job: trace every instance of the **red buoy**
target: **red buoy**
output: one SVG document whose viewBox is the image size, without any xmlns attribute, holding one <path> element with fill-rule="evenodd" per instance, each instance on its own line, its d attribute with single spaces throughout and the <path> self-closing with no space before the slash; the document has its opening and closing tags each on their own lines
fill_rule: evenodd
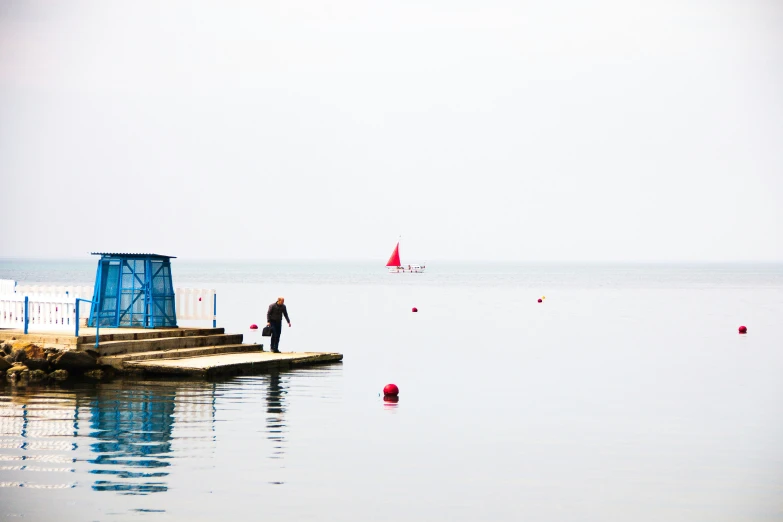
<svg viewBox="0 0 783 522">
<path fill-rule="evenodd" d="M 385 402 L 390 403 L 396 403 L 399 401 L 399 397 L 396 395 L 385 395 L 383 399 Z"/>
<path fill-rule="evenodd" d="M 387 384 L 384 388 L 383 390 L 384 396 L 396 396 L 399 394 L 399 390 L 396 384 Z"/>
<path fill-rule="evenodd" d="M 747 327 L 743 325 L 738 328 L 738 330 L 740 334 L 744 334 L 747 333 Z"/>
<path fill-rule="evenodd" d="M 199 296 L 198 301 L 201 302 L 202 300 L 201 296 L 200 298 Z"/>
<path fill-rule="evenodd" d="M 413 307 L 412 310 L 413 313 L 418 312 L 418 311 L 417 307 Z"/>
<path fill-rule="evenodd" d="M 538 303 L 542 303 L 543 301 L 540 297 L 537 301 Z"/>
<path fill-rule="evenodd" d="M 255 330 L 259 328 L 258 327 L 256 324 L 251 324 L 250 327 L 251 330 Z"/>
</svg>

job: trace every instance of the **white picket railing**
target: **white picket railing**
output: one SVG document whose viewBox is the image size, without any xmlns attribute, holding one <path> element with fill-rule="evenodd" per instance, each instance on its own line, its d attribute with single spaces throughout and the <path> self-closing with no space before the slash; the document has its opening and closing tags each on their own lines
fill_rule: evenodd
<svg viewBox="0 0 783 522">
<path fill-rule="evenodd" d="M 58 300 L 51 298 L 36 297 L 35 299 L 30 300 L 28 304 L 29 322 L 29 328 L 42 329 L 69 329 L 75 327 L 75 298 L 72 300 Z"/>
<path fill-rule="evenodd" d="M 216 320 L 215 307 L 215 297 L 216 293 L 214 289 L 177 288 L 175 291 L 175 301 L 177 320 Z"/>
<path fill-rule="evenodd" d="M 14 296 L 7 295 L 0 297 L 0 328 L 23 328 L 24 324 L 24 298 L 22 297 L 18 298 Z"/>
<path fill-rule="evenodd" d="M 93 288 L 85 286 L 68 287 L 64 286 L 18 285 L 14 283 L 3 288 L 15 288 L 16 292 L 0 293 L 0 328 L 24 328 L 25 318 L 25 295 L 28 299 L 28 329 L 69 329 L 74 327 L 76 314 L 75 306 L 76 298 L 91 300 Z M 211 289 L 177 288 L 175 294 L 176 315 L 178 320 L 211 320 L 215 325 L 216 317 L 216 291 Z M 82 301 L 80 305 L 82 322 L 87 318 L 90 312 L 90 303 Z"/>
<path fill-rule="evenodd" d="M 47 330 L 72 329 L 75 325 L 75 300 L 51 298 L 40 296 L 28 297 L 28 329 Z M 1 296 L 0 301 L 0 328 L 15 328 L 24 329 L 25 323 L 25 301 L 24 296 Z"/>
</svg>

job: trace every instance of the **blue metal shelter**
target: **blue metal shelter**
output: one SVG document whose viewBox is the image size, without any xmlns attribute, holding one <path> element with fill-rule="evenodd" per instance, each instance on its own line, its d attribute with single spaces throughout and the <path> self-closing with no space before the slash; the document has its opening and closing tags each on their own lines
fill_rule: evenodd
<svg viewBox="0 0 783 522">
<path fill-rule="evenodd" d="M 102 327 L 141 327 L 145 328 L 166 327 L 176 327 L 175 296 L 172 281 L 170 260 L 173 256 L 143 253 L 91 253 L 100 256 L 96 276 L 94 294 L 88 325 L 94 327 L 98 324 Z"/>
</svg>

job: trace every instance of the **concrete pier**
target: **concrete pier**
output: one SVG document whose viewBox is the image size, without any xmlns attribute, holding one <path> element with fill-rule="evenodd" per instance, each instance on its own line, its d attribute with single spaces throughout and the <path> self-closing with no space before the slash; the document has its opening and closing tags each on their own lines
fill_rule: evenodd
<svg viewBox="0 0 783 522">
<path fill-rule="evenodd" d="M 114 328 L 100 329 L 97 352 L 95 347 L 96 333 L 94 328 L 82 328 L 78 337 L 58 331 L 42 331 L 25 334 L 20 330 L 0 329 L 0 343 L 32 343 L 44 348 L 54 348 L 64 351 L 88 351 L 97 357 L 97 367 L 109 367 L 122 373 L 157 375 L 208 377 L 227 375 L 258 373 L 295 367 L 342 361 L 342 354 L 327 352 L 294 352 L 277 354 L 263 351 L 263 344 L 242 344 L 243 334 L 226 334 L 223 328 L 176 328 L 158 329 Z"/>
<path fill-rule="evenodd" d="M 310 365 L 337 362 L 342 360 L 342 354 L 336 353 L 308 352 L 294 353 L 276 353 L 257 351 L 242 353 L 231 353 L 207 356 L 190 357 L 179 359 L 150 359 L 125 363 L 125 370 L 135 370 L 152 375 L 182 375 L 208 377 L 242 374 L 261 373 L 273 370 L 282 370 Z"/>
</svg>

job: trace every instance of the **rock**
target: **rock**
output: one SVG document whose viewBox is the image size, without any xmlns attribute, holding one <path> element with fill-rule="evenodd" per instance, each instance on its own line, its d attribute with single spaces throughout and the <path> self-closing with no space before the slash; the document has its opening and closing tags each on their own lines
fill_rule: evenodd
<svg viewBox="0 0 783 522">
<path fill-rule="evenodd" d="M 10 355 L 12 350 L 12 345 L 10 344 L 3 344 L 0 348 L 0 354 L 5 355 Z"/>
<path fill-rule="evenodd" d="M 30 371 L 26 366 L 18 365 L 11 368 L 6 371 L 6 381 L 13 382 L 26 381 L 29 379 Z"/>
<path fill-rule="evenodd" d="M 24 364 L 31 370 L 41 370 L 45 372 L 49 370 L 50 363 L 47 359 L 43 358 L 29 358 Z"/>
<path fill-rule="evenodd" d="M 7 361 L 7 359 L 3 357 L 0 357 L 0 371 L 4 371 L 12 367 L 13 366 L 11 362 Z"/>
<path fill-rule="evenodd" d="M 63 381 L 67 379 L 68 377 L 68 373 L 67 371 L 62 369 L 58 369 L 49 374 L 49 378 L 56 381 Z"/>
<path fill-rule="evenodd" d="M 32 370 L 29 375 L 29 378 L 30 382 L 39 382 L 45 379 L 47 376 L 46 372 L 42 370 L 38 369 L 34 370 Z"/>
<path fill-rule="evenodd" d="M 18 374 L 27 369 L 26 367 L 20 364 L 16 364 L 5 371 L 6 375 L 6 380 L 9 382 L 14 382 L 18 379 Z"/>
<path fill-rule="evenodd" d="M 45 352 L 43 348 L 35 344 L 31 344 L 31 345 L 25 348 L 28 358 L 36 358 L 40 359 L 45 357 Z"/>
<path fill-rule="evenodd" d="M 99 380 L 101 380 L 105 375 L 104 371 L 100 369 L 94 369 L 96 370 L 91 370 L 84 373 L 84 376 L 87 377 Z"/>
<path fill-rule="evenodd" d="M 26 353 L 23 349 L 19 348 L 15 348 L 10 355 L 7 356 L 7 360 L 12 363 L 23 363 L 26 361 L 27 357 Z"/>
<path fill-rule="evenodd" d="M 13 376 L 13 378 L 17 378 L 22 372 L 29 371 L 27 367 L 18 363 L 6 370 L 7 377 Z"/>
<path fill-rule="evenodd" d="M 75 371 L 83 372 L 93 369 L 97 366 L 97 360 L 90 355 L 81 351 L 64 351 L 54 359 L 54 366 L 58 369 L 63 369 L 70 372 Z"/>
<path fill-rule="evenodd" d="M 44 349 L 32 343 L 20 341 L 14 344 L 11 355 L 14 359 L 14 361 L 20 362 L 24 362 L 28 359 L 38 359 L 45 358 L 45 354 Z"/>
</svg>

